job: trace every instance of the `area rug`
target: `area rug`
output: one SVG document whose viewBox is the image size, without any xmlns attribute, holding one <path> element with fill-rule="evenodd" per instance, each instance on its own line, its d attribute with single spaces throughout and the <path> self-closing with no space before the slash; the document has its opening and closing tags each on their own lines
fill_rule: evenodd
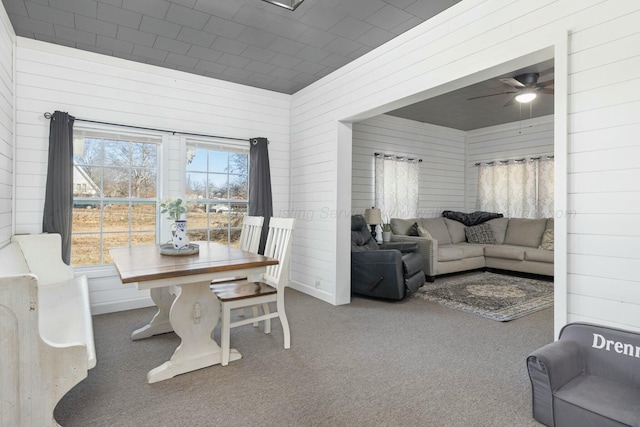
<svg viewBox="0 0 640 427">
<path fill-rule="evenodd" d="M 487 272 L 451 278 L 437 279 L 435 283 L 427 283 L 416 292 L 414 296 L 426 300 L 436 302 L 449 307 L 478 315 L 493 320 L 504 322 L 518 318 L 552 306 L 553 302 L 553 282 L 498 274 Z"/>
</svg>

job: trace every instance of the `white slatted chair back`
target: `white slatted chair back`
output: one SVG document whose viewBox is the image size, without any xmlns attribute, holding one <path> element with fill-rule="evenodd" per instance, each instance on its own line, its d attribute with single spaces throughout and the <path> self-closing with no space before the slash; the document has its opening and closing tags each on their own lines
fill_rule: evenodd
<svg viewBox="0 0 640 427">
<path fill-rule="evenodd" d="M 295 223 L 295 218 L 270 218 L 269 231 L 265 247 L 264 255 L 273 258 L 278 259 L 279 263 L 276 265 L 268 266 L 264 275 L 264 281 L 269 284 L 277 288 L 280 293 L 281 288 L 286 286 L 286 280 L 282 280 L 282 272 L 288 267 L 288 263 L 291 246 L 291 238 Z"/>
<path fill-rule="evenodd" d="M 258 250 L 264 221 L 264 217 L 260 216 L 244 216 L 239 243 L 239 248 L 246 251 L 254 253 L 258 253 Z"/>
</svg>

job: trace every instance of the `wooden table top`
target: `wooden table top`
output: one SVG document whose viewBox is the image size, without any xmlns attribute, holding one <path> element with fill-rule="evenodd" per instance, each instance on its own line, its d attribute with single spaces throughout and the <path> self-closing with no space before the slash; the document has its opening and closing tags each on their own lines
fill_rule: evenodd
<svg viewBox="0 0 640 427">
<path fill-rule="evenodd" d="M 203 241 L 205 242 L 191 242 L 199 245 L 199 254 L 177 256 L 163 255 L 159 254 L 159 245 L 138 245 L 110 248 L 114 263 L 123 283 L 130 283 L 199 274 L 216 273 L 246 268 L 259 267 L 278 264 L 278 260 L 217 243 Z"/>
</svg>

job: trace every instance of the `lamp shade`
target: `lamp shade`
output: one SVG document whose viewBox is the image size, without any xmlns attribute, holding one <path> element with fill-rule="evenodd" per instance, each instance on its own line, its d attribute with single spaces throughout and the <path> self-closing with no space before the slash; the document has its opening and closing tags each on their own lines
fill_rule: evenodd
<svg viewBox="0 0 640 427">
<path fill-rule="evenodd" d="M 369 209 L 365 209 L 364 216 L 368 224 L 373 225 L 378 225 L 382 223 L 381 213 L 380 209 L 375 208 L 371 208 Z"/>
</svg>

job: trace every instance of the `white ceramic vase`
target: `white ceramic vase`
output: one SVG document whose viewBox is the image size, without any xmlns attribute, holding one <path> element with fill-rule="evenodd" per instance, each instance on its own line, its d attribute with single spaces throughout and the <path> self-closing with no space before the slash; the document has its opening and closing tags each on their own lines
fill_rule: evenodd
<svg viewBox="0 0 640 427">
<path fill-rule="evenodd" d="M 383 231 L 382 234 L 382 240 L 385 244 L 386 243 L 390 242 L 392 232 L 390 231 Z"/>
<path fill-rule="evenodd" d="M 188 237 L 186 233 L 186 220 L 178 220 L 174 222 L 175 228 L 172 241 L 172 242 L 175 249 L 178 250 L 189 247 L 189 241 Z"/>
</svg>

